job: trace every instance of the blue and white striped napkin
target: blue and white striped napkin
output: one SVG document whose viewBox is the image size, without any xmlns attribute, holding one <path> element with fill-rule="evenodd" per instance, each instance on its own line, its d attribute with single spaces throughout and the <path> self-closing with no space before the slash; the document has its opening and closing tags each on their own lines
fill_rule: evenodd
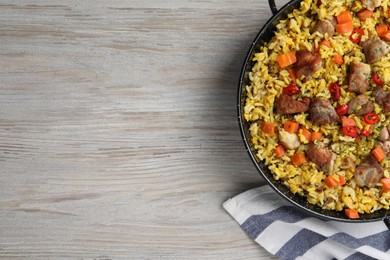
<svg viewBox="0 0 390 260">
<path fill-rule="evenodd" d="M 382 221 L 365 223 L 349 223 L 333 221 L 325 221 L 308 215 L 285 200 L 267 185 L 250 190 L 226 201 L 223 206 L 226 210 L 240 225 L 243 230 L 255 241 L 272 254 L 282 259 L 306 259 L 310 260 L 335 259 L 390 259 L 390 232 Z"/>
</svg>

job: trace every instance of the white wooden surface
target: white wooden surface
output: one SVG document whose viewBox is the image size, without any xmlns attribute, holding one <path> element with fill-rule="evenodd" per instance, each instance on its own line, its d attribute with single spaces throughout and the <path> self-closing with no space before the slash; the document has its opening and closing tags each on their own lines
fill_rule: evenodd
<svg viewBox="0 0 390 260">
<path fill-rule="evenodd" d="M 236 115 L 236 96 L 239 73 L 246 53 L 254 37 L 271 14 L 266 0 L 180 0 L 40 1 L 0 0 L 0 258 L 155 259 L 274 259 L 270 254 L 250 240 L 221 206 L 226 199 L 263 183 L 247 155 L 240 137 Z M 287 1 L 277 1 L 279 7 Z"/>
</svg>

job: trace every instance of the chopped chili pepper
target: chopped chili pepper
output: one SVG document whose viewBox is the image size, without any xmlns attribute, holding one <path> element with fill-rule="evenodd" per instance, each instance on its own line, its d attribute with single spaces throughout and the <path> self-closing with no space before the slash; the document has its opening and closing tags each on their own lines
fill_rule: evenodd
<svg viewBox="0 0 390 260">
<path fill-rule="evenodd" d="M 359 44 L 363 35 L 364 35 L 364 31 L 360 28 L 354 28 L 350 36 L 350 40 L 354 43 L 355 43 Z"/>
<path fill-rule="evenodd" d="M 288 95 L 290 96 L 300 93 L 300 88 L 296 85 L 290 84 L 292 85 L 289 85 L 283 89 L 283 93 Z"/>
<path fill-rule="evenodd" d="M 370 113 L 368 113 L 364 115 L 363 119 L 365 123 L 373 125 L 374 124 L 378 122 L 379 121 L 379 117 L 376 113 L 372 112 Z"/>
<path fill-rule="evenodd" d="M 376 85 L 380 86 L 384 86 L 384 82 L 379 78 L 379 74 L 378 73 L 374 73 L 372 77 L 372 79 Z"/>
<path fill-rule="evenodd" d="M 342 128 L 343 132 L 343 133 L 345 136 L 354 137 L 358 136 L 358 134 L 357 130 L 355 126 L 346 126 Z"/>
<path fill-rule="evenodd" d="M 371 133 L 367 130 L 363 128 L 363 130 L 362 128 L 360 134 L 366 137 L 370 136 Z"/>
<path fill-rule="evenodd" d="M 337 83 L 333 82 L 335 83 L 331 83 L 328 88 L 332 99 L 336 101 L 337 100 L 340 98 L 340 87 Z"/>
<path fill-rule="evenodd" d="M 346 115 L 347 114 L 349 109 L 348 106 L 349 105 L 343 104 L 339 105 L 336 109 L 336 113 L 340 116 Z"/>
</svg>

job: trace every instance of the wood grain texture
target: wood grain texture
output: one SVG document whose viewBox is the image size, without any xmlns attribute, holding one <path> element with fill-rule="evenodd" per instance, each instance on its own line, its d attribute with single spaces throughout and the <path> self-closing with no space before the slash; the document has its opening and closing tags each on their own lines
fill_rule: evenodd
<svg viewBox="0 0 390 260">
<path fill-rule="evenodd" d="M 200 0 L 64 1 L 3 1 L 0 6 L 0 258 L 81 259 L 274 259 L 269 253 L 249 239 L 221 206 L 226 199 L 263 183 L 247 155 L 239 134 L 236 112 L 236 93 L 239 73 L 247 51 L 254 37 L 271 14 L 267 1 Z M 287 1 L 277 1 L 280 6 Z"/>
</svg>

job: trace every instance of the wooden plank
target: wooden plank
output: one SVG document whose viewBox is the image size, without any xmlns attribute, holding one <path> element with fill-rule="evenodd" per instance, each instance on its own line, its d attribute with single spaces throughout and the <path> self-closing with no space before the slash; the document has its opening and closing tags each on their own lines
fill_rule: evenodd
<svg viewBox="0 0 390 260">
<path fill-rule="evenodd" d="M 236 115 L 236 90 L 241 65 L 252 40 L 271 14 L 266 1 L 199 0 L 123 1 L 7 1 L 0 1 L 0 182 L 0 257 L 20 258 L 147 259 L 274 259 L 271 255 L 248 238 L 221 206 L 226 199 L 263 183 L 250 161 L 240 137 Z"/>
</svg>

